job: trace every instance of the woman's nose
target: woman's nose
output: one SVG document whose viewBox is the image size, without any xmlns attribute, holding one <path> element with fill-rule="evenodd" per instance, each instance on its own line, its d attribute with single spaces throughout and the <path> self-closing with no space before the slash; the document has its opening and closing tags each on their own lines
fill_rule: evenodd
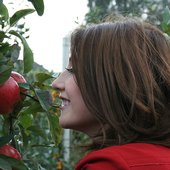
<svg viewBox="0 0 170 170">
<path fill-rule="evenodd" d="M 59 90 L 60 91 L 64 89 L 64 82 L 61 75 L 59 77 L 55 79 L 52 83 L 52 87 L 55 89 Z"/>
</svg>

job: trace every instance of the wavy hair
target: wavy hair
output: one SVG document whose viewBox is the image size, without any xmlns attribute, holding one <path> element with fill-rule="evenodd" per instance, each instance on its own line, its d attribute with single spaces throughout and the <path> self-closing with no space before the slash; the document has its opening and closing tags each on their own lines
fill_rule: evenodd
<svg viewBox="0 0 170 170">
<path fill-rule="evenodd" d="M 82 94 L 85 103 L 90 111 L 100 123 L 102 128 L 101 132 L 94 141 L 94 147 L 96 146 L 101 147 L 113 145 L 123 144 L 131 142 L 143 142 L 159 144 L 166 146 L 170 146 L 170 60 L 170 38 L 154 26 L 138 19 L 124 18 L 119 20 L 106 22 L 99 24 L 87 26 L 83 28 L 79 28 L 74 31 L 71 36 L 71 60 L 76 80 Z"/>
</svg>

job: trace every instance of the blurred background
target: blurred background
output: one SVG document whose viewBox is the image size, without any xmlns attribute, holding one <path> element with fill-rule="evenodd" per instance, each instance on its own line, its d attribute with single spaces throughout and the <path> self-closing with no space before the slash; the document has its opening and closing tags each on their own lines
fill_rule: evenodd
<svg viewBox="0 0 170 170">
<path fill-rule="evenodd" d="M 150 21 L 157 25 L 160 25 L 162 18 L 161 14 L 166 7 L 170 5 L 170 1 L 166 0 L 162 1 L 163 0 L 61 0 L 63 1 L 49 0 L 51 1 L 44 0 L 44 4 L 45 8 L 43 16 L 39 16 L 35 13 L 27 16 L 23 22 L 27 23 L 23 26 L 30 29 L 27 34 L 29 35 L 28 42 L 34 54 L 34 58 L 37 63 L 41 65 L 45 68 L 50 71 L 58 72 L 62 71 L 65 60 L 63 62 L 63 55 L 66 55 L 64 50 L 68 50 L 63 46 L 67 45 L 66 39 L 74 28 L 75 28 L 82 24 L 98 22 L 102 20 L 106 16 L 110 13 L 128 15 L 133 16 L 137 16 Z M 16 9 L 27 7 L 31 7 L 31 5 L 28 1 L 22 0 L 18 0 L 14 3 L 10 0 L 6 0 L 3 2 L 9 6 L 11 5 L 10 12 L 13 13 Z"/>
</svg>

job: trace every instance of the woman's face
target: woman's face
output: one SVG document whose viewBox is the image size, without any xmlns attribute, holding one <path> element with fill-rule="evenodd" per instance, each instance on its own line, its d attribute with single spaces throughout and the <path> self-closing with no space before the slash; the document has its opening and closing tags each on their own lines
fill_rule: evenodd
<svg viewBox="0 0 170 170">
<path fill-rule="evenodd" d="M 95 134 L 99 129 L 99 124 L 98 122 L 89 111 L 86 106 L 84 102 L 80 91 L 78 85 L 77 87 L 76 80 L 74 75 L 75 74 L 71 72 L 71 64 L 70 62 L 66 70 L 52 83 L 52 87 L 59 90 L 60 94 L 60 97 L 62 101 L 61 110 L 61 114 L 59 120 L 60 125 L 64 128 L 67 128 L 81 131 L 89 135 L 89 136 Z"/>
</svg>

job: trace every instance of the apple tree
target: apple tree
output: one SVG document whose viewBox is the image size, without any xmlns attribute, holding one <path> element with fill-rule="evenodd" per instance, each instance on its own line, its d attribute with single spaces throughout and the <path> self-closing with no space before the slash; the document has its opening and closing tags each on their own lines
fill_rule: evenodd
<svg viewBox="0 0 170 170">
<path fill-rule="evenodd" d="M 54 147 L 57 153 L 60 153 L 59 145 L 61 137 L 61 129 L 58 124 L 58 109 L 60 102 L 57 97 L 59 92 L 53 90 L 50 85 L 55 76 L 54 74 L 44 70 L 41 72 L 35 71 L 36 65 L 34 61 L 33 53 L 26 39 L 17 28 L 20 20 L 29 14 L 36 12 L 40 17 L 44 12 L 44 5 L 43 0 L 27 0 L 32 4 L 32 8 L 21 9 L 17 11 L 11 16 L 9 16 L 9 12 L 7 6 L 0 0 L 0 169 L 7 170 L 17 169 L 18 170 L 36 169 L 42 169 L 46 166 L 51 170 L 50 165 L 42 165 L 37 158 L 38 152 L 36 148 L 40 148 L 42 154 L 49 158 L 49 153 L 46 154 L 46 148 L 51 151 Z M 18 56 L 23 56 L 21 61 Z M 56 159 L 58 159 L 58 155 L 56 154 Z M 42 164 L 45 162 L 43 159 Z"/>
</svg>

